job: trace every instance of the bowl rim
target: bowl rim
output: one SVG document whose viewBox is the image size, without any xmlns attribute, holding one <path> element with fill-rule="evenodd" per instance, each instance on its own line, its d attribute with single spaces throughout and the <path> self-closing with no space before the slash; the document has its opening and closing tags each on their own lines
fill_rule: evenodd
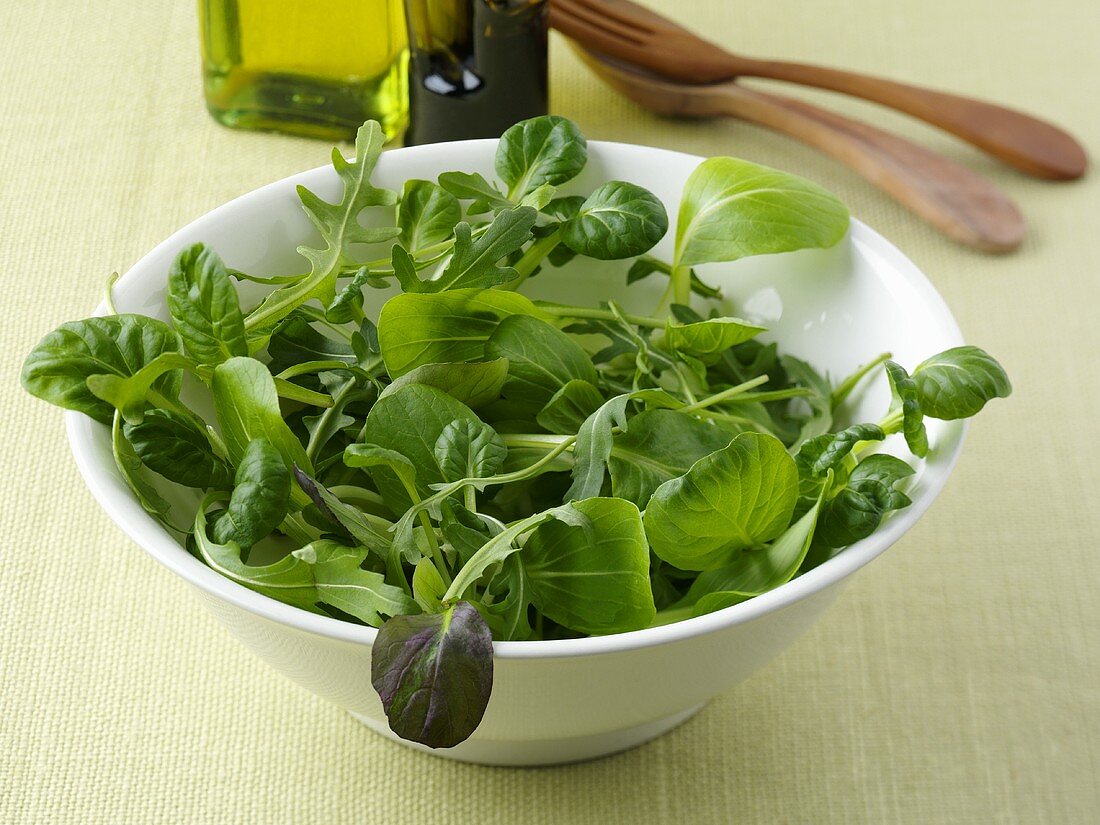
<svg viewBox="0 0 1100 825">
<path fill-rule="evenodd" d="M 712 613 L 642 630 L 576 639 L 493 642 L 495 659 L 555 659 L 619 653 L 677 642 L 750 622 L 838 584 L 890 547 L 914 525 L 940 495 L 958 460 L 968 427 L 967 421 L 945 422 L 936 463 L 924 465 L 921 477 L 926 486 L 917 501 L 885 522 L 874 534 L 848 547 L 819 566 L 766 593 Z M 301 610 L 256 592 L 218 574 L 186 551 L 150 515 L 135 509 L 136 501 L 128 490 L 119 491 L 104 483 L 104 469 L 94 443 L 109 429 L 76 411 L 65 411 L 66 432 L 76 464 L 91 493 L 115 524 L 130 538 L 163 565 L 205 593 L 255 615 L 296 630 L 339 641 L 369 646 L 375 641 L 377 629 Z M 955 346 L 963 344 L 963 336 L 946 302 L 919 268 L 892 243 L 853 216 L 846 242 L 872 249 L 919 293 Z M 119 280 L 120 284 L 166 250 L 178 247 L 180 235 L 193 233 L 200 224 L 217 222 L 244 200 L 260 199 L 332 169 L 330 165 L 323 165 L 274 181 L 234 198 L 184 225 L 134 263 Z M 651 156 L 655 153 L 701 162 L 704 157 L 673 150 L 611 141 L 589 141 L 589 148 Z M 496 138 L 397 148 L 384 153 L 379 163 L 398 153 L 440 157 L 454 153 L 456 145 L 496 144 Z M 101 302 L 93 314 L 102 316 L 108 309 Z"/>
</svg>

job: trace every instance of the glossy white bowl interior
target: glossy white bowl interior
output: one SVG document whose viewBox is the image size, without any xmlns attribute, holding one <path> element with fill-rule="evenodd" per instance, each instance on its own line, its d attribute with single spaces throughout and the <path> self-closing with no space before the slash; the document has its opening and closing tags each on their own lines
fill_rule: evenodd
<svg viewBox="0 0 1100 825">
<path fill-rule="evenodd" d="M 908 490 L 914 505 L 890 517 L 873 536 L 848 548 L 828 562 L 770 593 L 703 617 L 631 633 L 573 640 L 495 643 L 495 689 L 484 722 L 469 742 L 439 754 L 472 761 L 500 764 L 541 764 L 589 758 L 639 743 L 679 723 L 711 698 L 771 659 L 818 618 L 847 577 L 898 540 L 928 508 L 945 483 L 957 457 L 966 428 L 960 422 L 928 422 L 933 451 Z M 839 377 L 884 350 L 909 367 L 931 354 L 962 343 L 960 332 L 943 300 L 913 263 L 868 226 L 854 220 L 849 236 L 836 247 L 700 267 L 703 278 L 721 287 L 728 311 L 762 321 L 784 349 Z M 197 589 L 228 629 L 274 666 L 317 693 L 341 704 L 373 728 L 390 736 L 369 679 L 369 653 L 376 631 L 282 605 L 224 578 L 198 561 L 141 509 L 113 466 L 108 429 L 81 415 L 67 413 L 67 428 L 75 459 L 89 487 L 108 514 L 134 541 Z M 180 249 L 199 240 L 215 248 L 230 266 L 259 275 L 302 271 L 303 262 L 294 249 L 315 236 L 294 192 L 299 183 L 332 201 L 339 198 L 340 183 L 328 165 L 274 183 L 217 208 L 174 234 L 137 263 L 115 286 L 117 309 L 168 318 L 163 293 L 169 264 Z M 585 173 L 565 189 L 581 193 L 608 179 L 627 179 L 650 189 L 664 200 L 674 224 L 681 186 L 701 157 L 637 146 L 594 141 Z M 663 288 L 659 275 L 625 288 L 625 265 L 584 262 L 558 270 L 547 268 L 524 289 L 533 297 L 587 304 L 613 298 L 637 313 L 651 310 Z M 433 178 L 452 168 L 492 176 L 495 140 L 416 146 L 384 153 L 375 173 L 375 183 L 397 189 L 409 178 Z M 879 380 L 851 401 L 845 412 L 852 420 L 878 420 L 889 402 L 884 380 Z M 390 292 L 367 291 L 368 312 L 375 312 Z M 667 258 L 671 251 L 671 231 L 655 252 Z M 246 299 L 258 295 L 256 285 L 245 285 Z"/>
</svg>

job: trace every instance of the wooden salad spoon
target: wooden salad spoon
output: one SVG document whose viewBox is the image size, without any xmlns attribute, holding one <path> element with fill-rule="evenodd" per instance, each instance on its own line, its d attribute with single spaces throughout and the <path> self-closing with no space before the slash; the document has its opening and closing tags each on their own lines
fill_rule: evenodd
<svg viewBox="0 0 1100 825">
<path fill-rule="evenodd" d="M 1083 176 L 1089 163 L 1082 147 L 1072 136 L 1047 122 L 1002 106 L 857 73 L 798 63 L 758 60 L 734 54 L 630 0 L 550 0 L 550 24 L 575 41 L 598 52 L 650 70 L 669 79 L 699 84 L 727 81 L 739 76 L 769 78 L 841 92 L 894 108 L 946 130 L 1021 171 L 1036 177 L 1054 180 L 1071 180 Z"/>
<path fill-rule="evenodd" d="M 1016 249 L 1024 237 L 1027 225 L 1015 204 L 989 181 L 970 170 L 905 139 L 854 120 L 824 110 L 803 102 L 745 88 L 734 82 L 706 85 L 677 84 L 657 77 L 648 72 L 578 47 L 577 51 L 586 64 L 614 89 L 646 108 L 663 115 L 701 117 L 730 116 L 772 128 L 804 142 L 841 161 L 953 239 L 987 252 L 1004 253 Z"/>
</svg>

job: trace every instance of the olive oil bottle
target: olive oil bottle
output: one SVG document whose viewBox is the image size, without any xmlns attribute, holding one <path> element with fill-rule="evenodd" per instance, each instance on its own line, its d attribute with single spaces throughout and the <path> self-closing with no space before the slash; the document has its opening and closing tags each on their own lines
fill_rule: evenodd
<svg viewBox="0 0 1100 825">
<path fill-rule="evenodd" d="M 379 120 L 388 138 L 398 138 L 407 122 L 407 39 L 402 0 L 199 0 L 205 99 L 213 118 L 230 127 L 280 131 L 327 139 L 351 139 L 364 120 Z"/>
</svg>

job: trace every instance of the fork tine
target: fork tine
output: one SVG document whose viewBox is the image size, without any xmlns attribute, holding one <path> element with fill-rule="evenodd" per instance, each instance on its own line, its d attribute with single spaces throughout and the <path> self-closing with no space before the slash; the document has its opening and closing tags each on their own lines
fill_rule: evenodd
<svg viewBox="0 0 1100 825">
<path fill-rule="evenodd" d="M 618 35 L 609 33 L 602 29 L 592 27 L 552 7 L 550 13 L 550 26 L 568 38 L 579 48 L 582 42 L 588 47 L 602 53 L 616 53 L 621 54 L 625 50 L 632 52 L 642 49 L 642 45 L 635 42 L 625 40 Z"/>
<path fill-rule="evenodd" d="M 655 34 L 652 26 L 639 20 L 628 12 L 624 12 L 614 0 L 565 0 L 573 6 L 582 6 L 590 12 L 604 19 L 616 22 L 627 28 L 635 30 L 640 34 L 647 35 Z"/>
<path fill-rule="evenodd" d="M 551 4 L 551 13 L 557 10 L 557 20 L 566 15 L 590 31 L 597 30 L 617 39 L 639 45 L 643 45 L 645 33 L 604 17 L 597 11 L 584 3 L 573 0 L 555 0 Z"/>
<path fill-rule="evenodd" d="M 565 17 L 571 18 L 590 30 L 598 30 L 618 39 L 638 45 L 645 44 L 648 31 L 625 25 L 616 20 L 602 16 L 600 12 L 585 4 L 571 0 L 554 0 L 550 5 L 550 10 L 553 20 L 560 20 Z"/>
</svg>

